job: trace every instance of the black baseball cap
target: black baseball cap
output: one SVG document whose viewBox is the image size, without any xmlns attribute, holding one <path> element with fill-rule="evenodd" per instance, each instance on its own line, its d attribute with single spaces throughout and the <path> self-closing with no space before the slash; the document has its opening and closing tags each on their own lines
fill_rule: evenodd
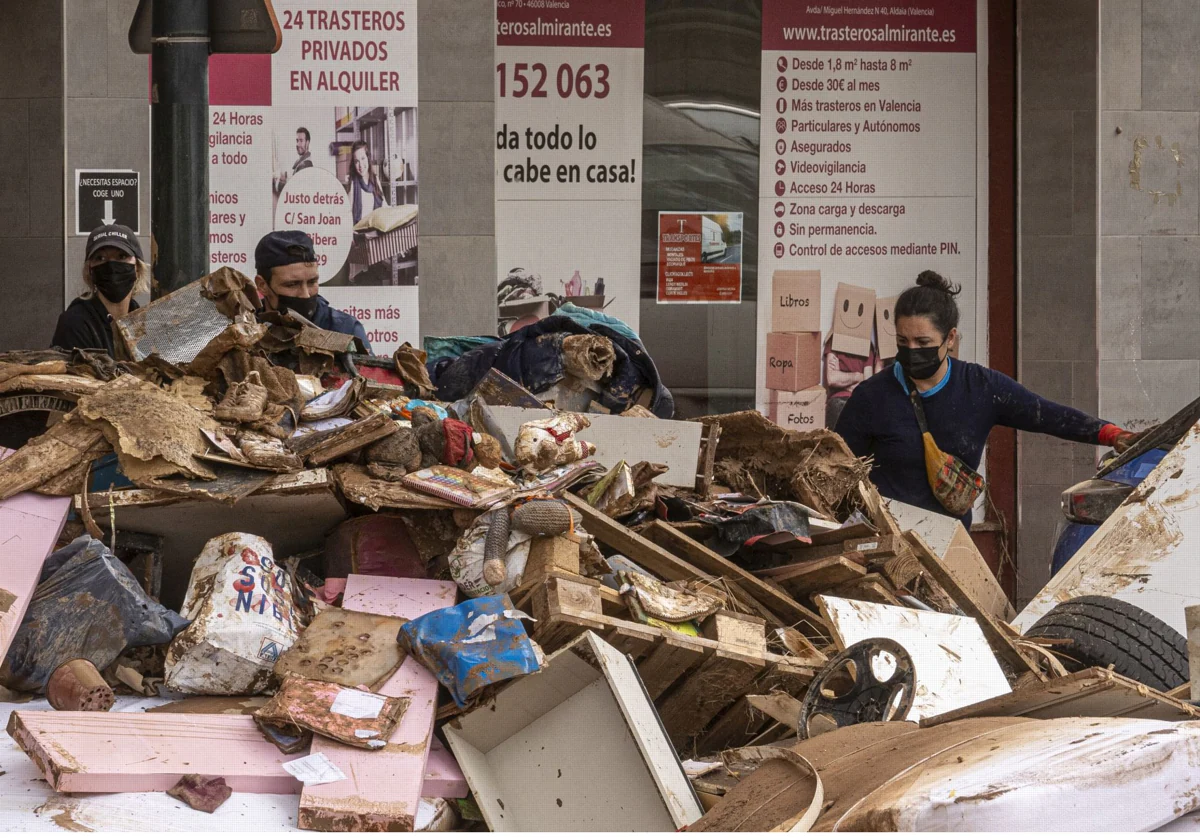
<svg viewBox="0 0 1200 840">
<path fill-rule="evenodd" d="M 87 241 L 85 253 L 85 259 L 89 259 L 100 249 L 106 247 L 114 247 L 129 255 L 134 256 L 139 260 L 143 260 L 143 255 L 137 235 L 127 226 L 114 224 L 98 227 L 91 232 Z"/>
<path fill-rule="evenodd" d="M 313 241 L 307 233 L 297 230 L 271 232 L 264 236 L 257 245 L 255 252 L 255 265 L 257 273 L 268 279 L 271 268 L 299 263 L 316 263 L 316 258 Z"/>
</svg>

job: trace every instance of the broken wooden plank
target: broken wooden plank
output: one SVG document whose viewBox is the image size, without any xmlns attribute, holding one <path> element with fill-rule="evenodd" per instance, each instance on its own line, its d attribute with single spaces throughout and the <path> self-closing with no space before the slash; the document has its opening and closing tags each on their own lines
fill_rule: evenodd
<svg viewBox="0 0 1200 840">
<path fill-rule="evenodd" d="M 696 477 L 695 491 L 702 498 L 707 498 L 714 479 L 715 460 L 721 431 L 720 423 L 716 419 L 704 424 L 701 454 Z"/>
<path fill-rule="evenodd" d="M 967 718 L 990 717 L 1024 717 L 1042 719 L 1073 717 L 1124 717 L 1177 722 L 1200 718 L 1200 709 L 1107 669 L 1095 667 L 1045 682 L 1027 685 L 1010 693 L 922 720 L 922 728 Z"/>
<path fill-rule="evenodd" d="M 824 594 L 828 594 L 853 600 L 859 600 L 896 606 L 905 606 L 898 599 L 886 578 L 882 574 L 873 573 L 861 578 L 832 588 Z"/>
<path fill-rule="evenodd" d="M 408 658 L 379 691 L 382 695 L 410 698 L 408 711 L 381 751 L 370 753 L 320 737 L 314 737 L 312 753 L 321 752 L 344 772 L 346 780 L 320 785 L 306 785 L 300 798 L 298 826 L 306 829 L 336 831 L 357 830 L 388 831 L 413 831 L 435 719 L 438 683 L 435 677 L 413 657 Z M 411 619 L 455 603 L 458 588 L 453 582 L 350 575 L 343 601 L 344 608 Z"/>
<path fill-rule="evenodd" d="M 664 548 L 686 558 L 690 565 L 710 575 L 730 578 L 754 598 L 759 600 L 787 625 L 799 625 L 802 632 L 824 634 L 828 632 L 828 627 L 820 616 L 800 604 L 776 586 L 760 579 L 698 542 L 683 534 L 662 520 L 656 520 L 647 530 L 643 542 Z M 596 532 L 585 517 L 584 525 L 590 533 L 607 542 L 604 537 Z M 619 551 L 623 551 L 622 547 L 613 545 Z M 619 528 L 619 524 L 608 520 Z M 641 561 L 631 555 L 631 559 Z"/>
<path fill-rule="evenodd" d="M 981 630 L 998 657 L 1019 675 L 1025 672 L 1033 673 L 1041 682 L 1046 680 L 1040 669 L 1015 645 L 1012 638 L 997 622 L 990 610 L 981 605 L 933 552 L 918 533 L 909 530 L 904 536 L 922 566 L 955 602 L 964 613 L 978 620 Z"/>
<path fill-rule="evenodd" d="M 896 501 L 889 501 L 891 512 L 905 531 L 919 534 L 932 553 L 956 580 L 959 587 L 976 604 L 996 621 L 1012 621 L 1016 613 L 989 566 L 976 547 L 967 528 L 957 519 Z"/>
<path fill-rule="evenodd" d="M 697 740 L 697 754 L 707 754 L 744 745 L 765 728 L 769 724 L 748 700 L 748 695 L 778 692 L 802 697 L 817 671 L 813 668 L 768 661 L 768 666 L 747 689 L 747 695 L 740 697 L 726 710 L 719 715 L 705 733 Z M 800 718 L 798 714 L 790 724 L 793 729 Z"/>
<path fill-rule="evenodd" d="M 580 512 L 583 526 L 589 534 L 624 555 L 653 574 L 667 581 L 694 580 L 711 581 L 712 576 L 622 525 L 588 504 L 582 499 L 569 492 L 562 497 Z"/>
<path fill-rule="evenodd" d="M 764 659 L 733 652 L 718 650 L 688 677 L 657 703 L 664 728 L 677 748 L 681 750 L 690 739 L 701 732 L 725 708 L 747 692 L 747 688 L 766 666 Z"/>
<path fill-rule="evenodd" d="M 0 467 L 0 500 L 6 500 L 22 492 L 36 488 L 76 465 L 98 444 L 105 439 L 100 424 L 90 424 L 72 411 L 42 435 L 32 439 L 14 454 L 7 449 Z"/>
<path fill-rule="evenodd" d="M 392 434 L 398 427 L 390 417 L 381 413 L 376 413 L 346 425 L 326 431 L 313 433 L 292 440 L 289 445 L 311 467 L 323 466 L 345 455 L 363 448 Z"/>
<path fill-rule="evenodd" d="M 44 561 L 53 548 L 64 525 L 71 503 L 69 497 L 47 497 L 29 493 L 20 493 L 0 503 L 0 541 L 3 545 L 0 567 L 0 664 L 4 661 L 9 647 L 19 628 L 39 580 Z M 0 447 L 0 459 L 6 459 L 12 452 Z"/>
<path fill-rule="evenodd" d="M 795 597 L 802 598 L 814 593 L 822 593 L 842 585 L 861 579 L 868 574 L 865 566 L 847 557 L 841 555 L 834 557 L 776 568 L 763 573 L 766 578 L 776 583 Z"/>
<path fill-rule="evenodd" d="M 780 692 L 766 695 L 747 695 L 746 699 L 750 705 L 787 729 L 795 731 L 803 710 L 803 702 L 799 699 Z"/>
</svg>

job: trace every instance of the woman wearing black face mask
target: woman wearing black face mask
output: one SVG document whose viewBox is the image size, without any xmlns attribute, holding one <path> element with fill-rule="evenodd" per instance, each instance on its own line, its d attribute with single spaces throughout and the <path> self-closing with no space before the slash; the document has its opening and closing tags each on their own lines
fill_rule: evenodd
<svg viewBox="0 0 1200 840">
<path fill-rule="evenodd" d="M 987 438 L 993 426 L 1004 426 L 1086 444 L 1111 446 L 1122 452 L 1136 436 L 1076 409 L 1047 401 L 1003 374 L 983 366 L 950 358 L 950 349 L 957 341 L 959 312 L 954 298 L 960 290 L 933 271 L 924 271 L 917 279 L 917 285 L 900 294 L 895 307 L 897 362 L 856 387 L 834 429 L 858 457 L 873 457 L 872 479 L 886 497 L 944 514 L 952 512 L 969 524 L 971 514 L 947 509 L 944 487 L 937 487 L 927 468 L 930 441 L 935 445 L 934 453 L 977 471 Z M 929 434 L 922 437 L 922 422 Z"/>
<path fill-rule="evenodd" d="M 103 351 L 110 356 L 114 356 L 113 320 L 121 318 L 138 307 L 132 295 L 146 289 L 142 278 L 148 276 L 148 270 L 142 262 L 142 252 L 136 235 L 127 226 L 109 225 L 95 229 L 91 234 L 86 245 L 82 279 L 88 291 L 72 302 L 59 318 L 52 341 L 53 346 L 68 350 L 79 348 Z"/>
</svg>

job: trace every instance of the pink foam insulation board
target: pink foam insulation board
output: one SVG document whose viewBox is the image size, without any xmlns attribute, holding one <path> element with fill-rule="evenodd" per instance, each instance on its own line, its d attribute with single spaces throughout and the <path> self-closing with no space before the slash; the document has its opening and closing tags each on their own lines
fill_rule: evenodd
<svg viewBox="0 0 1200 840">
<path fill-rule="evenodd" d="M 369 752 L 315 736 L 311 753 L 322 753 L 347 776 L 343 781 L 305 786 L 301 795 L 298 824 L 301 828 L 332 831 L 413 831 L 436 718 L 438 682 L 427 669 L 410 656 L 378 692 L 388 696 L 410 698 L 410 707 L 382 750 Z M 352 575 L 348 578 L 343 608 L 410 619 L 455 604 L 457 591 L 454 582 Z"/>
<path fill-rule="evenodd" d="M 45 559 L 53 549 L 65 522 L 71 503 L 71 498 L 43 496 L 32 493 L 22 493 L 0 503 L 0 662 L 4 658 L 25 614 L 37 584 Z M 11 450 L 0 448 L 0 461 L 12 454 Z"/>
<path fill-rule="evenodd" d="M 33 759 L 54 791 L 64 793 L 107 793 L 167 791 L 187 773 L 224 777 L 236 793 L 300 794 L 302 783 L 282 769 L 281 765 L 302 755 L 285 755 L 263 738 L 250 715 L 92 712 L 17 711 L 11 716 L 7 730 L 19 746 Z M 423 797 L 464 798 L 469 791 L 454 756 L 434 738 L 421 790 Z"/>
</svg>

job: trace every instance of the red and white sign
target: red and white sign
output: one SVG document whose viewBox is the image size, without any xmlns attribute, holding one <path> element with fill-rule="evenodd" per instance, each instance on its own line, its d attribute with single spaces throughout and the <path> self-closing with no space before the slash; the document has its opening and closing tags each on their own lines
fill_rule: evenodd
<svg viewBox="0 0 1200 840">
<path fill-rule="evenodd" d="M 216 55 L 210 60 L 210 261 L 213 268 L 227 264 L 252 277 L 255 273 L 253 254 L 260 237 L 272 230 L 299 229 L 313 236 L 323 297 L 361 321 L 376 354 L 389 355 L 403 342 L 419 343 L 417 245 L 419 171 L 417 149 L 417 0 L 328 0 L 318 6 L 306 0 L 275 0 L 273 5 L 284 39 L 275 55 Z"/>
<path fill-rule="evenodd" d="M 757 405 L 763 410 L 775 399 L 766 386 L 766 334 L 770 332 L 773 277 L 820 277 L 820 337 L 823 345 L 831 330 L 838 285 L 871 289 L 877 298 L 889 299 L 913 284 L 921 270 L 932 269 L 962 285 L 962 357 L 973 361 L 985 351 L 975 310 L 987 300 L 978 266 L 979 230 L 986 230 L 986 201 L 980 200 L 981 110 L 979 91 L 984 65 L 975 48 L 979 40 L 976 0 L 892 0 L 883 6 L 856 0 L 823 0 L 819 3 L 764 0 L 761 106 L 759 315 Z"/>
<path fill-rule="evenodd" d="M 740 303 L 741 288 L 743 213 L 683 213 L 659 212 L 657 303 Z"/>
<path fill-rule="evenodd" d="M 495 164 L 497 283 L 502 283 L 515 268 L 534 278 L 544 293 L 566 296 L 604 296 L 607 312 L 637 329 L 639 308 L 644 11 L 643 0 L 557 0 L 545 3 L 522 0 L 497 0 L 495 96 L 496 144 Z M 501 323 L 506 321 L 505 305 L 501 302 Z"/>
</svg>

